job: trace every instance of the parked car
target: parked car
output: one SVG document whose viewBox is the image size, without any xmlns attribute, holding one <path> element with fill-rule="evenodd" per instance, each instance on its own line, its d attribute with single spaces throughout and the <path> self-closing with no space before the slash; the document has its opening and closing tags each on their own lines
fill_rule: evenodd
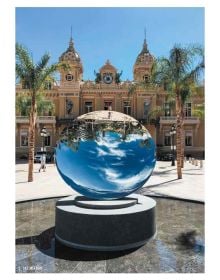
<svg viewBox="0 0 220 280">
<path fill-rule="evenodd" d="M 157 160 L 164 161 L 172 161 L 173 155 L 172 153 L 163 153 L 165 154 L 161 154 L 157 156 Z"/>
<path fill-rule="evenodd" d="M 34 157 L 34 163 L 40 163 L 41 161 L 41 155 L 44 154 L 45 154 L 45 152 L 39 151 L 41 152 L 37 152 Z M 46 159 L 46 163 L 52 162 L 53 158 L 53 154 L 49 152 L 46 152 Z"/>
<path fill-rule="evenodd" d="M 53 160 L 53 153 L 49 152 L 51 153 L 47 153 L 46 156 L 46 162 L 52 162 Z"/>
<path fill-rule="evenodd" d="M 28 159 L 28 155 L 26 154 L 24 154 L 20 156 L 19 159 L 27 160 Z"/>
</svg>

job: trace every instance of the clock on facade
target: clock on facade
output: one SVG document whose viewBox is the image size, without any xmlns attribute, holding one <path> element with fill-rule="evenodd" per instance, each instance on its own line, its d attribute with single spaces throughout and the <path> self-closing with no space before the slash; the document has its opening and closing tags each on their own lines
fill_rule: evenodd
<svg viewBox="0 0 220 280">
<path fill-rule="evenodd" d="M 108 84 L 112 83 L 113 79 L 112 74 L 110 73 L 106 73 L 104 74 L 103 75 L 103 81 L 107 84 Z"/>
<path fill-rule="evenodd" d="M 68 81 L 72 81 L 73 79 L 73 75 L 71 74 L 67 74 L 66 77 L 67 82 Z"/>
</svg>

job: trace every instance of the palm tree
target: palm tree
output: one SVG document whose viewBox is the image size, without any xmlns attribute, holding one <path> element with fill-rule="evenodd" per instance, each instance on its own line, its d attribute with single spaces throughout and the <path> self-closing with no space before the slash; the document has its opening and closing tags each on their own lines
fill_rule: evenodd
<svg viewBox="0 0 220 280">
<path fill-rule="evenodd" d="M 186 102 L 188 102 L 192 96 L 192 98 L 202 98 L 203 101 L 204 99 L 204 92 L 198 84 L 197 84 L 190 78 L 189 80 L 189 77 L 186 77 L 186 80 L 188 80 L 188 85 L 185 85 L 181 91 L 181 113 L 182 121 L 181 140 L 181 166 L 183 169 L 184 165 L 184 152 L 185 148 L 184 141 L 184 133 L 183 124 L 185 116 L 184 109 Z M 198 117 L 203 120 L 204 120 L 204 103 L 200 104 L 195 104 L 193 109 L 192 112 L 193 115 Z M 204 68 L 203 62 L 200 63 L 202 64 L 198 67 Z"/>
<path fill-rule="evenodd" d="M 202 104 L 198 104 L 193 110 L 193 115 L 198 117 L 203 120 L 204 120 L 205 116 L 205 108 L 204 103 Z"/>
<path fill-rule="evenodd" d="M 191 87 L 197 84 L 200 77 L 201 70 L 204 68 L 204 64 L 203 49 L 198 46 L 192 46 L 185 48 L 178 45 L 175 45 L 170 52 L 169 58 L 161 58 L 157 60 L 156 65 L 156 70 L 153 76 L 155 82 L 159 84 L 164 86 L 169 93 L 175 94 L 176 112 L 176 140 L 177 162 L 177 173 L 178 179 L 182 179 L 182 171 L 183 145 L 183 133 L 184 111 L 184 105 L 187 98 L 191 93 Z"/>
<path fill-rule="evenodd" d="M 31 108 L 31 98 L 28 94 L 24 93 L 17 96 L 16 97 L 16 112 L 22 116 L 29 116 Z M 50 100 L 46 100 L 42 93 L 38 93 L 36 96 L 37 114 L 40 115 L 44 115 L 47 113 L 53 114 L 55 110 L 55 106 L 53 102 Z"/>
<path fill-rule="evenodd" d="M 32 57 L 30 53 L 22 44 L 16 43 L 16 75 L 20 80 L 22 82 L 26 84 L 26 87 L 29 91 L 31 99 L 31 102 L 29 118 L 29 132 L 28 141 L 29 145 L 28 160 L 28 182 L 33 182 L 33 168 L 34 158 L 35 136 L 35 128 L 37 113 L 37 108 L 36 99 L 37 93 L 43 89 L 44 84 L 48 77 L 57 71 L 59 67 L 64 66 L 59 64 L 53 64 L 49 66 L 48 65 L 51 56 L 47 53 L 45 53 L 37 64 L 34 63 Z"/>
<path fill-rule="evenodd" d="M 23 93 L 17 96 L 16 97 L 16 115 L 27 116 L 28 116 L 30 112 L 31 100 L 31 99 L 27 94 Z"/>
</svg>

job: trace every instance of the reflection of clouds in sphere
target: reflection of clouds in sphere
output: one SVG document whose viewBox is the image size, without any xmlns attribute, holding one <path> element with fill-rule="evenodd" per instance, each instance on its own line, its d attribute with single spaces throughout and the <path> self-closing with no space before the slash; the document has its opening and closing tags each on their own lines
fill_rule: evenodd
<svg viewBox="0 0 220 280">
<path fill-rule="evenodd" d="M 135 129 L 127 123 L 127 130 L 125 134 L 124 129 L 124 124 L 119 122 L 110 122 L 99 122 L 91 124 L 87 123 L 80 124 L 72 129 L 69 129 L 61 140 L 56 150 L 57 167 L 60 174 L 67 184 L 80 193 L 88 197 L 98 199 L 111 199 L 123 197 L 133 192 L 143 186 L 150 176 L 155 165 L 155 145 L 150 135 L 145 128 L 140 126 L 140 129 Z M 87 134 L 85 138 L 79 138 L 78 141 L 77 149 L 74 148 L 76 144 L 72 140 L 80 129 L 80 125 L 86 126 Z"/>
</svg>

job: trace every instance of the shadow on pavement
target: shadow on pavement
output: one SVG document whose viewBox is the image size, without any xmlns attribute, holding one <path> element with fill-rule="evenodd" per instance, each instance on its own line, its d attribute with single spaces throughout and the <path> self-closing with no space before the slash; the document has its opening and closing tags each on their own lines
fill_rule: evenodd
<svg viewBox="0 0 220 280">
<path fill-rule="evenodd" d="M 155 175 L 155 176 L 165 174 L 170 172 L 174 170 L 176 170 L 176 168 L 172 168 L 172 169 L 161 171 L 156 171 L 154 170 L 152 174 L 152 176 Z"/>
<path fill-rule="evenodd" d="M 149 185 L 145 187 L 142 187 L 142 189 L 147 189 L 157 187 L 171 182 L 178 181 L 180 180 L 176 178 L 177 179 L 174 179 L 163 182 L 157 184 Z"/>
<path fill-rule="evenodd" d="M 28 181 L 22 181 L 20 182 L 16 182 L 16 184 L 19 184 L 28 183 Z"/>
<path fill-rule="evenodd" d="M 140 248 L 137 248 L 128 250 L 113 252 L 109 252 L 87 251 L 70 248 L 65 246 L 58 242 L 55 238 L 55 227 L 51 227 L 44 231 L 39 235 L 17 238 L 16 241 L 16 245 L 26 245 L 35 244 L 36 248 L 44 254 L 57 259 L 61 259 L 75 261 L 91 261 L 104 260 L 111 259 L 123 256 L 131 253 Z"/>
</svg>

